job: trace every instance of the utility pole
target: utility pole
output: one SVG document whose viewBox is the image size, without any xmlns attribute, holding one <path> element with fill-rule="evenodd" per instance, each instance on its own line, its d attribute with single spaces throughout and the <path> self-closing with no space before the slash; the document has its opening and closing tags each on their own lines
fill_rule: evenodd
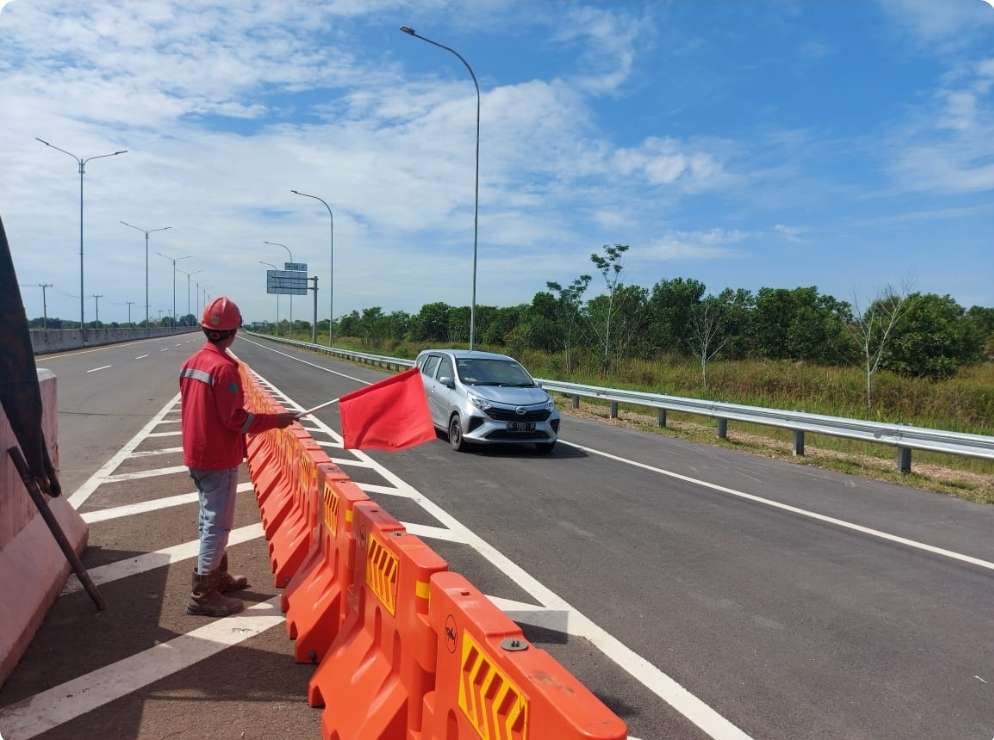
<svg viewBox="0 0 994 740">
<path fill-rule="evenodd" d="M 47 296 L 46 292 L 48 287 L 54 287 L 53 284 L 49 284 L 41 283 L 43 284 L 25 285 L 22 287 L 38 287 L 42 289 L 43 297 L 43 329 L 47 330 Z"/>
<path fill-rule="evenodd" d="M 134 301 L 126 301 L 128 308 L 128 324 L 131 325 L 131 307 L 134 303 Z"/>
<path fill-rule="evenodd" d="M 99 320 L 99 299 L 105 296 L 101 294 L 90 294 L 95 300 L 95 328 L 98 328 Z"/>
<path fill-rule="evenodd" d="M 317 322 L 318 300 L 318 276 L 316 275 L 308 279 L 313 281 L 313 286 L 308 289 L 313 291 L 313 312 L 312 335 L 312 343 L 317 343 Z"/>
</svg>

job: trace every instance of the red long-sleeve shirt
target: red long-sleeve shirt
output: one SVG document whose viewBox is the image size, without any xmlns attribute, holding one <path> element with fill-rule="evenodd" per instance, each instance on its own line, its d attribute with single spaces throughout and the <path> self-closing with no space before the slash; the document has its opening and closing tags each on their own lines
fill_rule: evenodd
<svg viewBox="0 0 994 740">
<path fill-rule="evenodd" d="M 252 414 L 244 408 L 244 398 L 237 361 L 212 343 L 208 342 L 183 365 L 179 381 L 182 403 L 181 422 L 185 465 L 193 469 L 214 470 L 231 468 L 239 465 L 245 457 L 246 451 L 244 435 L 248 433 L 259 433 L 275 427 L 275 414 Z"/>
</svg>

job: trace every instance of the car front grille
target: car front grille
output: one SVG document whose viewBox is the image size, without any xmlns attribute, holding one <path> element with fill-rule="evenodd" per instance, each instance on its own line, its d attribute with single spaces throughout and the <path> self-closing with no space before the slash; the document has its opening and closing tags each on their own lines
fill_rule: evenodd
<svg viewBox="0 0 994 740">
<path fill-rule="evenodd" d="M 514 409 L 510 409 L 491 407 L 484 412 L 492 419 L 503 421 L 532 422 L 538 422 L 547 420 L 551 412 L 547 409 L 534 409 L 528 410 L 523 414 L 518 414 Z"/>
<path fill-rule="evenodd" d="M 546 433 L 542 431 L 520 432 L 514 432 L 507 430 L 495 430 L 486 434 L 485 438 L 489 440 L 512 440 L 516 441 L 527 440 L 545 440 L 549 438 Z"/>
</svg>

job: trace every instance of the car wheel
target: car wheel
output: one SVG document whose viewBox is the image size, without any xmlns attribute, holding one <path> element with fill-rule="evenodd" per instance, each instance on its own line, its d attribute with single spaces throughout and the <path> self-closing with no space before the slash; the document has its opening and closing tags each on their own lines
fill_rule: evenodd
<svg viewBox="0 0 994 740">
<path fill-rule="evenodd" d="M 535 448 L 536 452 L 540 454 L 547 454 L 551 453 L 554 448 L 556 444 L 556 440 L 548 443 L 536 443 Z"/>
<path fill-rule="evenodd" d="M 453 450 L 458 451 L 464 451 L 468 444 L 464 441 L 459 416 L 454 414 L 450 420 L 448 431 L 449 443 Z"/>
</svg>

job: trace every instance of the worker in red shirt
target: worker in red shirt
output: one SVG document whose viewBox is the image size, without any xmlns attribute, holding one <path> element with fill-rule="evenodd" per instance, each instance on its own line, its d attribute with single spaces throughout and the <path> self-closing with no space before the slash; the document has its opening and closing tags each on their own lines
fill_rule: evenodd
<svg viewBox="0 0 994 740">
<path fill-rule="evenodd" d="M 179 380 L 182 399 L 182 431 L 184 460 L 199 491 L 199 556 L 194 570 L 192 589 L 187 614 L 215 617 L 227 616 L 243 609 L 242 601 L 223 595 L 248 587 L 246 577 L 230 575 L 225 549 L 234 518 L 238 469 L 246 454 L 245 435 L 288 426 L 296 417 L 296 413 L 254 414 L 245 409 L 238 362 L 225 351 L 233 342 L 242 321 L 239 309 L 228 297 L 215 298 L 205 309 L 201 324 L 208 341 L 183 365 Z"/>
</svg>

